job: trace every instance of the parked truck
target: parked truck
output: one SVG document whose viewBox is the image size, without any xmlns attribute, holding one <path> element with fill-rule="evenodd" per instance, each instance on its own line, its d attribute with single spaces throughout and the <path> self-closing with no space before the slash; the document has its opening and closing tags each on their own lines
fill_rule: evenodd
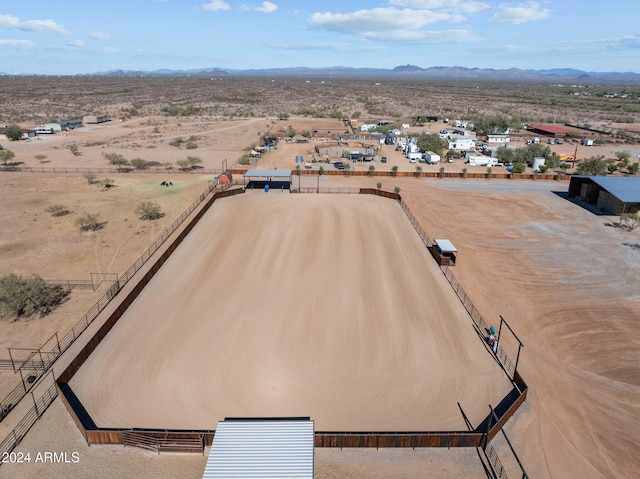
<svg viewBox="0 0 640 479">
<path fill-rule="evenodd" d="M 428 151 L 424 153 L 424 160 L 429 164 L 439 164 L 441 160 L 441 156 L 430 151 Z"/>
</svg>

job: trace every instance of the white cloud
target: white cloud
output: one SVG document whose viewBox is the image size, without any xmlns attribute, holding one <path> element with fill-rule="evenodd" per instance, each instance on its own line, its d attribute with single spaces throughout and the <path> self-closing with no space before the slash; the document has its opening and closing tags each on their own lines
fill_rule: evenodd
<svg viewBox="0 0 640 479">
<path fill-rule="evenodd" d="M 35 43 L 31 41 L 27 40 L 0 39 L 0 46 L 8 47 L 12 48 L 21 49 L 28 49 L 35 48 Z"/>
<path fill-rule="evenodd" d="M 422 30 L 425 26 L 442 21 L 457 22 L 461 20 L 460 16 L 442 12 L 435 12 L 428 10 L 422 10 L 387 8 L 368 9 L 345 14 L 323 13 L 314 13 L 306 20 L 310 28 L 359 36 L 376 41 L 391 41 L 407 43 L 439 43 L 464 41 L 477 38 L 467 30 L 433 31 Z"/>
<path fill-rule="evenodd" d="M 392 8 L 376 8 L 369 10 L 361 10 L 347 14 L 333 13 L 314 13 L 308 18 L 308 23 L 311 28 L 357 35 L 366 35 L 377 32 L 382 33 L 402 29 L 409 29 L 414 30 L 436 22 L 457 20 L 456 16 L 445 13 L 438 13 L 425 10 L 400 9 Z"/>
<path fill-rule="evenodd" d="M 484 2 L 471 0 L 388 0 L 391 5 L 421 9 L 456 11 L 464 13 L 474 13 L 489 8 L 488 4 Z"/>
<path fill-rule="evenodd" d="M 275 12 L 278 8 L 278 6 L 273 3 L 268 1 L 264 1 L 260 7 L 258 7 L 254 8 L 254 10 L 259 12 L 266 13 L 271 13 Z"/>
<path fill-rule="evenodd" d="M 112 38 L 109 34 L 101 32 L 91 32 L 88 36 L 93 39 L 98 40 L 109 40 Z"/>
<path fill-rule="evenodd" d="M 61 25 L 51 20 L 34 20 L 20 21 L 19 18 L 11 15 L 0 15 L 0 28 L 13 29 L 40 33 L 45 32 L 50 32 L 65 35 L 71 34 Z"/>
<path fill-rule="evenodd" d="M 85 46 L 85 44 L 83 41 L 79 40 L 74 40 L 70 42 L 67 45 L 74 48 L 81 48 Z"/>
<path fill-rule="evenodd" d="M 489 23 L 502 23 L 519 24 L 531 21 L 543 20 L 548 18 L 551 10 L 544 8 L 537 2 L 533 1 L 531 1 L 512 6 L 508 4 L 499 4 L 498 11 L 492 18 L 488 19 Z"/>
<path fill-rule="evenodd" d="M 213 0 L 207 4 L 203 4 L 202 7 L 203 8 L 207 10 L 214 11 L 228 10 L 231 8 L 225 1 L 221 0 Z"/>
</svg>

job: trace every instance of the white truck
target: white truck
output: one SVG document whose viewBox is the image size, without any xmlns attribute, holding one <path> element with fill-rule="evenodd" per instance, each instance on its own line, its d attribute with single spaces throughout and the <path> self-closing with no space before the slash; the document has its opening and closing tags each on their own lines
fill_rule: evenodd
<svg viewBox="0 0 640 479">
<path fill-rule="evenodd" d="M 441 160 L 441 156 L 430 151 L 428 151 L 424 153 L 424 160 L 429 164 L 439 164 Z"/>
<path fill-rule="evenodd" d="M 467 158 L 467 163 L 471 166 L 498 166 L 498 159 L 487 156 L 474 155 Z"/>
</svg>

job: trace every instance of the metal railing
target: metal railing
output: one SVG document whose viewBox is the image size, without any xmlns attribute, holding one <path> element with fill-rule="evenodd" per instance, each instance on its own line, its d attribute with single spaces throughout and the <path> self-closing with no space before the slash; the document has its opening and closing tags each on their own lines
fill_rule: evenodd
<svg viewBox="0 0 640 479">
<path fill-rule="evenodd" d="M 44 413 L 48 407 L 57 397 L 57 389 L 56 391 L 55 380 L 43 393 L 37 401 L 34 396 L 34 405 L 7 436 L 0 443 L 0 455 L 11 452 L 20 442 L 35 423 Z M 4 462 L 0 461 L 0 465 Z"/>
</svg>

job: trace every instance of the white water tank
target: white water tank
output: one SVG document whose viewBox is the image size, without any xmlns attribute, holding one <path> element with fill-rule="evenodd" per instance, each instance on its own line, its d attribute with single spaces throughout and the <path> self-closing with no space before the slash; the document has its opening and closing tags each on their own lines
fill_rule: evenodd
<svg viewBox="0 0 640 479">
<path fill-rule="evenodd" d="M 533 160 L 533 166 L 532 166 L 534 171 L 537 172 L 540 170 L 540 166 L 544 165 L 545 163 L 545 158 L 543 157 L 534 157 Z"/>
</svg>

